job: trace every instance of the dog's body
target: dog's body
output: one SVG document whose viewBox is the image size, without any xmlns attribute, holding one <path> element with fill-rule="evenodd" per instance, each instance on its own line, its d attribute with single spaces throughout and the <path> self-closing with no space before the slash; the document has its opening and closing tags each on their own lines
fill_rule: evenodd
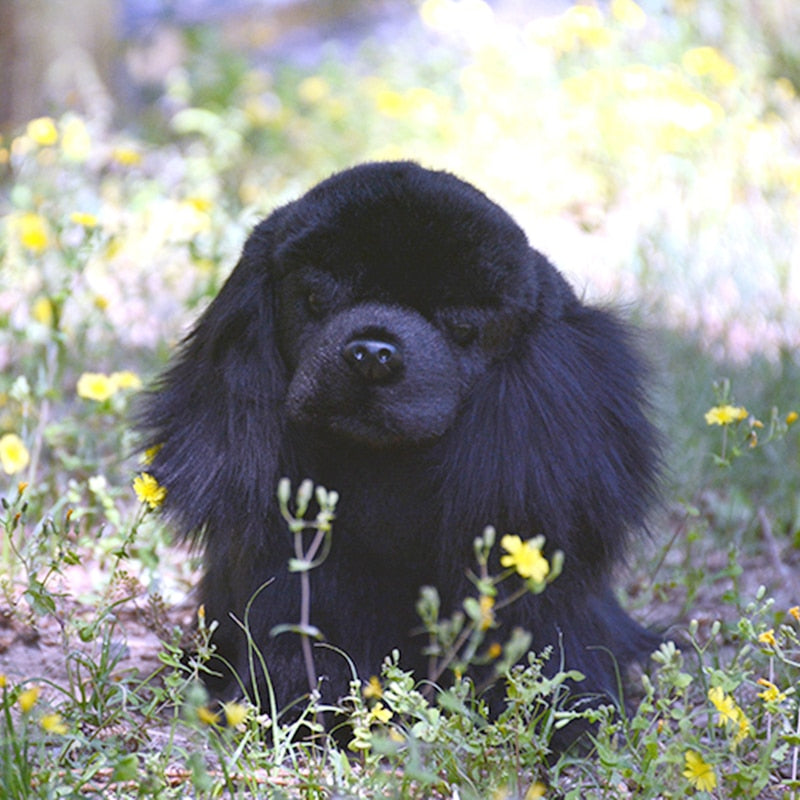
<svg viewBox="0 0 800 800">
<path fill-rule="evenodd" d="M 184 534 L 203 540 L 207 571 L 200 591 L 207 618 L 220 622 L 213 641 L 248 687 L 247 641 L 238 624 L 252 595 L 266 583 L 249 612 L 250 633 L 263 652 L 280 705 L 309 691 L 297 634 L 269 635 L 274 626 L 300 620 L 298 575 L 288 571 L 292 540 L 274 499 L 279 478 L 310 479 L 340 493 L 330 556 L 311 575 L 311 622 L 352 659 L 362 679 L 378 673 L 382 659 L 395 647 L 421 678 L 426 672 L 415 605 L 421 585 L 436 585 L 448 614 L 475 590 L 465 575 L 474 564 L 473 540 L 489 523 L 502 533 L 546 537 L 546 552 L 564 551 L 564 572 L 539 596 L 527 596 L 500 612 L 494 637 L 502 642 L 516 625 L 532 632 L 535 650 L 554 645 L 553 663 L 584 672 L 580 692 L 616 694 L 619 670 L 654 647 L 655 640 L 620 610 L 608 583 L 631 532 L 641 528 L 653 491 L 658 461 L 657 435 L 645 415 L 644 372 L 626 327 L 609 313 L 584 305 L 505 212 L 472 187 L 452 176 L 404 162 L 366 165 L 335 175 L 257 225 L 227 283 L 197 324 L 158 387 L 147 397 L 140 421 L 149 445 L 161 445 L 150 469 L 167 490 L 165 507 Z M 324 694 L 333 700 L 347 691 L 350 669 L 341 655 L 322 650 L 317 658 Z M 225 671 L 213 688 L 223 695 L 237 690 L 232 675 Z"/>
</svg>

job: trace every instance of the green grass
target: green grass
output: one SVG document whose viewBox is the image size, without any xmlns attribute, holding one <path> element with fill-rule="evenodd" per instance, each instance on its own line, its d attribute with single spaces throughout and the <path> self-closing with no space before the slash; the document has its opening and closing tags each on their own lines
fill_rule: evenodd
<svg viewBox="0 0 800 800">
<path fill-rule="evenodd" d="M 0 497 L 0 797 L 303 797 L 620 798 L 799 797 L 800 711 L 799 701 L 800 423 L 788 424 L 800 407 L 799 311 L 796 220 L 800 205 L 800 105 L 792 84 L 800 74 L 790 33 L 798 15 L 783 21 L 767 8 L 743 14 L 736 3 L 698 0 L 649 17 L 620 1 L 610 11 L 576 8 L 557 18 L 507 27 L 479 4 L 428 2 L 421 5 L 422 28 L 400 46 L 365 46 L 355 60 L 329 56 L 313 73 L 289 66 L 269 70 L 226 50 L 211 29 L 189 31 L 186 69 L 160 87 L 173 112 L 107 132 L 72 110 L 55 114 L 0 141 Z M 500 719 L 490 720 L 465 679 L 434 695 L 390 661 L 365 694 L 357 685 L 341 713 L 353 727 L 355 748 L 339 750 L 325 734 L 298 740 L 297 725 L 314 725 L 314 704 L 294 723 L 272 706 L 211 708 L 198 680 L 214 622 L 200 617 L 193 663 L 181 659 L 187 633 L 199 620 L 186 592 L 197 580 L 195 556 L 176 551 L 156 513 L 137 500 L 130 484 L 139 468 L 127 422 L 138 382 L 154 375 L 188 324 L 219 288 L 255 220 L 333 170 L 359 160 L 400 156 L 455 170 L 504 204 L 588 298 L 623 303 L 646 329 L 657 380 L 653 407 L 668 444 L 664 502 L 620 581 L 626 606 L 673 637 L 629 688 L 634 710 L 622 717 L 605 708 L 582 712 L 599 725 L 591 751 L 550 757 L 549 733 L 577 712 L 563 704 L 563 677 L 544 679 L 538 653 L 507 674 L 509 706 Z M 446 673 L 476 652 L 487 611 L 476 594 L 457 620 L 438 619 L 432 595 L 422 608 L 432 636 L 442 638 Z M 725 403 L 747 409 L 743 419 L 724 426 L 706 425 L 705 412 Z M 285 621 L 310 633 L 313 620 Z"/>
</svg>

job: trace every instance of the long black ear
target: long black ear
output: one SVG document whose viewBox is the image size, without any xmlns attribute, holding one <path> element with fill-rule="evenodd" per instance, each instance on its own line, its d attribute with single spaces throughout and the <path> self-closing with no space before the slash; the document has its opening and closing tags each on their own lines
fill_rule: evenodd
<svg viewBox="0 0 800 800">
<path fill-rule="evenodd" d="M 249 517 L 263 516 L 275 490 L 281 439 L 284 423 L 285 367 L 276 345 L 273 254 L 276 230 L 282 214 L 280 209 L 256 227 L 245 245 L 241 258 L 219 293 L 188 334 L 167 370 L 142 398 L 133 423 L 142 435 L 142 448 L 158 448 L 148 469 L 167 491 L 164 508 L 184 536 L 197 538 L 206 535 L 217 545 Z"/>
<path fill-rule="evenodd" d="M 644 525 L 646 514 L 655 499 L 660 460 L 660 438 L 649 418 L 647 397 L 648 369 L 638 350 L 635 332 L 611 312 L 581 304 L 556 272 L 542 274 L 544 286 L 538 323 L 507 358 L 496 364 L 466 404 L 443 461 L 452 473 L 445 476 L 444 516 L 473 533 L 479 525 L 494 524 L 524 537 L 543 533 L 550 547 L 563 550 L 568 565 L 577 565 L 581 575 L 605 578 L 611 565 L 623 555 L 628 534 Z"/>
</svg>

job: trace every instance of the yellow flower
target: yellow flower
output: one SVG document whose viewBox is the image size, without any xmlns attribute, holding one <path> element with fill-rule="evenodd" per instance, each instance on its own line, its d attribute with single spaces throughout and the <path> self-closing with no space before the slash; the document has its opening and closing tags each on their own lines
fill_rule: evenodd
<svg viewBox="0 0 800 800">
<path fill-rule="evenodd" d="M 52 327 L 54 317 L 53 306 L 49 298 L 43 297 L 39 297 L 34 303 L 31 309 L 31 313 L 34 320 L 47 327 Z"/>
<path fill-rule="evenodd" d="M 545 797 L 547 788 L 545 784 L 539 781 L 536 781 L 529 787 L 524 796 L 524 800 L 540 800 Z"/>
<path fill-rule="evenodd" d="M 58 139 L 58 132 L 52 119 L 48 117 L 40 117 L 29 122 L 26 129 L 27 136 L 40 146 L 47 146 L 55 144 Z"/>
<path fill-rule="evenodd" d="M 792 411 L 787 414 L 785 421 L 787 425 L 791 425 L 797 421 L 799 416 L 797 411 Z"/>
<path fill-rule="evenodd" d="M 777 647 L 777 643 L 774 634 L 774 629 L 769 629 L 758 636 L 758 641 L 763 644 L 773 647 Z"/>
<path fill-rule="evenodd" d="M 757 681 L 758 684 L 766 688 L 763 692 L 758 693 L 758 697 L 769 703 L 778 703 L 784 700 L 787 695 L 779 691 L 778 687 L 773 683 L 763 678 L 759 678 Z"/>
<path fill-rule="evenodd" d="M 728 425 L 734 422 L 744 420 L 747 416 L 747 412 L 745 408 L 730 405 L 714 406 L 705 414 L 705 420 L 708 425 Z"/>
<path fill-rule="evenodd" d="M 62 141 L 61 145 L 62 151 L 68 160 L 80 162 L 85 161 L 91 150 L 91 139 L 85 123 L 79 117 L 72 117 L 62 125 Z"/>
<path fill-rule="evenodd" d="M 688 779 L 689 783 L 697 789 L 703 791 L 711 791 L 717 786 L 717 780 L 712 766 L 703 760 L 702 756 L 695 751 L 689 750 L 685 754 L 685 769 L 682 774 Z"/>
<path fill-rule="evenodd" d="M 737 726 L 737 730 L 734 739 L 734 744 L 738 745 L 751 734 L 751 726 L 747 717 L 741 709 L 737 706 L 738 715 Z"/>
<path fill-rule="evenodd" d="M 626 27 L 636 29 L 642 28 L 646 23 L 647 18 L 645 13 L 639 5 L 632 0 L 612 0 L 611 7 L 612 16 L 617 21 Z"/>
<path fill-rule="evenodd" d="M 0 437 L 0 462 L 5 473 L 9 475 L 12 475 L 25 469 L 28 465 L 30 461 L 30 455 L 25 445 L 18 435 L 11 433 L 7 433 Z"/>
<path fill-rule="evenodd" d="M 373 674 L 370 678 L 366 686 L 363 687 L 362 692 L 363 696 L 367 699 L 379 698 L 383 696 L 383 690 L 379 678 Z"/>
<path fill-rule="evenodd" d="M 793 606 L 787 611 L 796 621 L 800 621 L 800 606 Z"/>
<path fill-rule="evenodd" d="M 4 689 L 7 685 L 7 678 L 5 674 L 1 673 L 0 674 L 0 689 Z"/>
<path fill-rule="evenodd" d="M 42 716 L 39 724 L 46 732 L 56 734 L 63 735 L 68 732 L 68 728 L 59 713 L 53 713 Z"/>
<path fill-rule="evenodd" d="M 133 480 L 133 487 L 136 495 L 140 502 L 147 503 L 151 510 L 155 510 L 163 503 L 167 492 L 166 488 L 161 486 L 155 478 L 147 472 L 143 472 Z"/>
<path fill-rule="evenodd" d="M 141 388 L 142 384 L 141 380 L 137 374 L 129 370 L 128 370 L 111 373 L 110 379 L 118 389 L 137 389 Z"/>
<path fill-rule="evenodd" d="M 48 231 L 44 218 L 38 214 L 31 212 L 21 214 L 17 221 L 17 228 L 20 242 L 27 249 L 35 253 L 39 253 L 45 250 L 49 246 L 50 242 Z"/>
<path fill-rule="evenodd" d="M 494 625 L 495 619 L 493 610 L 495 603 L 494 598 L 488 595 L 481 595 L 479 599 L 480 617 L 479 629 L 483 631 L 487 630 Z"/>
<path fill-rule="evenodd" d="M 488 649 L 487 654 L 489 658 L 494 659 L 499 658 L 502 653 L 502 645 L 497 642 L 492 642 Z"/>
<path fill-rule="evenodd" d="M 17 701 L 23 713 L 28 713 L 33 708 L 39 697 L 41 689 L 37 686 L 33 686 L 20 693 L 17 699 Z"/>
<path fill-rule="evenodd" d="M 146 466 L 152 464 L 155 457 L 162 447 L 163 446 L 159 444 L 145 450 L 141 458 L 141 462 Z"/>
<path fill-rule="evenodd" d="M 560 16 L 559 25 L 563 49 L 571 49 L 576 45 L 584 45 L 591 48 L 600 48 L 609 45 L 613 39 L 605 26 L 602 14 L 598 8 L 588 5 L 573 5 Z"/>
<path fill-rule="evenodd" d="M 708 693 L 708 697 L 719 713 L 717 720 L 717 725 L 726 727 L 729 725 L 737 729 L 733 743 L 738 744 L 750 734 L 750 724 L 745 714 L 730 695 L 726 695 L 721 687 L 712 687 Z"/>
<path fill-rule="evenodd" d="M 500 545 L 509 554 L 501 557 L 501 565 L 505 567 L 513 567 L 521 577 L 540 583 L 544 581 L 549 571 L 549 563 L 543 556 L 541 552 L 542 537 L 536 537 L 523 542 L 518 535 L 504 535 L 501 540 Z"/>
<path fill-rule="evenodd" d="M 382 702 L 378 702 L 369 710 L 369 722 L 379 722 L 384 724 L 388 722 L 393 715 L 391 711 L 383 706 Z"/>
<path fill-rule="evenodd" d="M 70 214 L 70 220 L 74 223 L 82 226 L 86 228 L 95 228 L 98 224 L 98 218 L 93 214 L 85 212 L 74 212 Z"/>
<path fill-rule="evenodd" d="M 226 722 L 229 727 L 234 728 L 242 724 L 246 719 L 250 710 L 245 704 L 234 702 L 223 703 L 223 711 L 225 716 Z"/>
<path fill-rule="evenodd" d="M 197 708 L 197 716 L 201 723 L 210 726 L 218 725 L 220 721 L 220 715 L 204 706 Z"/>
<path fill-rule="evenodd" d="M 138 151 L 132 148 L 119 146 L 113 149 L 112 154 L 112 159 L 122 166 L 130 167 L 139 165 L 141 163 L 142 157 Z"/>
<path fill-rule="evenodd" d="M 117 390 L 117 383 L 108 376 L 102 373 L 87 373 L 82 374 L 79 379 L 77 385 L 77 394 L 83 398 L 102 402 L 110 398 Z"/>
<path fill-rule="evenodd" d="M 730 695 L 726 695 L 721 687 L 712 687 L 708 693 L 708 698 L 720 713 L 717 720 L 717 724 L 721 726 L 730 723 L 736 722 L 738 718 L 736 712 L 737 707 L 735 702 Z"/>
<path fill-rule="evenodd" d="M 731 84 L 736 79 L 736 68 L 714 48 L 709 46 L 703 46 L 688 50 L 682 57 L 681 62 L 685 70 L 691 74 L 700 77 L 708 77 L 723 86 Z"/>
<path fill-rule="evenodd" d="M 299 98 L 304 102 L 311 105 L 318 103 L 326 98 L 330 92 L 330 87 L 327 81 L 323 78 L 319 76 L 310 76 L 301 81 L 297 90 Z"/>
</svg>

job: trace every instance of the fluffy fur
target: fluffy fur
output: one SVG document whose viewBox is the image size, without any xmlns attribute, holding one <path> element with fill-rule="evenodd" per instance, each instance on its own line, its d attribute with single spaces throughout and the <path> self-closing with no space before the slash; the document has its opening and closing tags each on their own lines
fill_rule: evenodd
<svg viewBox="0 0 800 800">
<path fill-rule="evenodd" d="M 611 313 L 581 303 L 556 269 L 533 248 L 512 218 L 477 189 L 449 174 L 402 162 L 363 165 L 332 176 L 296 201 L 280 208 L 254 229 L 230 278 L 192 330 L 156 388 L 146 396 L 139 423 L 147 446 L 162 445 L 150 469 L 167 490 L 165 509 L 183 535 L 203 543 L 206 573 L 199 591 L 208 618 L 220 622 L 213 642 L 249 687 L 246 640 L 238 624 L 254 592 L 269 580 L 250 610 L 250 633 L 263 651 L 280 706 L 308 692 L 298 636 L 269 636 L 273 626 L 300 620 L 298 576 L 288 572 L 291 538 L 276 506 L 276 486 L 282 476 L 311 479 L 341 493 L 330 556 L 312 575 L 312 623 L 351 658 L 362 678 L 378 673 L 383 657 L 398 647 L 404 664 L 426 674 L 415 604 L 421 585 L 436 585 L 447 614 L 474 590 L 465 575 L 473 563 L 472 541 L 487 524 L 524 538 L 545 534 L 548 549 L 565 552 L 565 571 L 541 596 L 528 596 L 500 613 L 499 640 L 517 625 L 532 632 L 535 650 L 554 645 L 553 670 L 562 664 L 585 673 L 580 692 L 616 695 L 619 670 L 651 650 L 657 640 L 622 612 L 609 585 L 631 532 L 641 529 L 653 492 L 658 460 L 657 436 L 646 415 L 643 367 L 628 328 Z M 316 654 L 324 695 L 333 700 L 346 692 L 350 671 L 342 656 L 324 649 Z M 221 696 L 237 693 L 236 680 L 224 668 L 211 687 Z"/>
</svg>

